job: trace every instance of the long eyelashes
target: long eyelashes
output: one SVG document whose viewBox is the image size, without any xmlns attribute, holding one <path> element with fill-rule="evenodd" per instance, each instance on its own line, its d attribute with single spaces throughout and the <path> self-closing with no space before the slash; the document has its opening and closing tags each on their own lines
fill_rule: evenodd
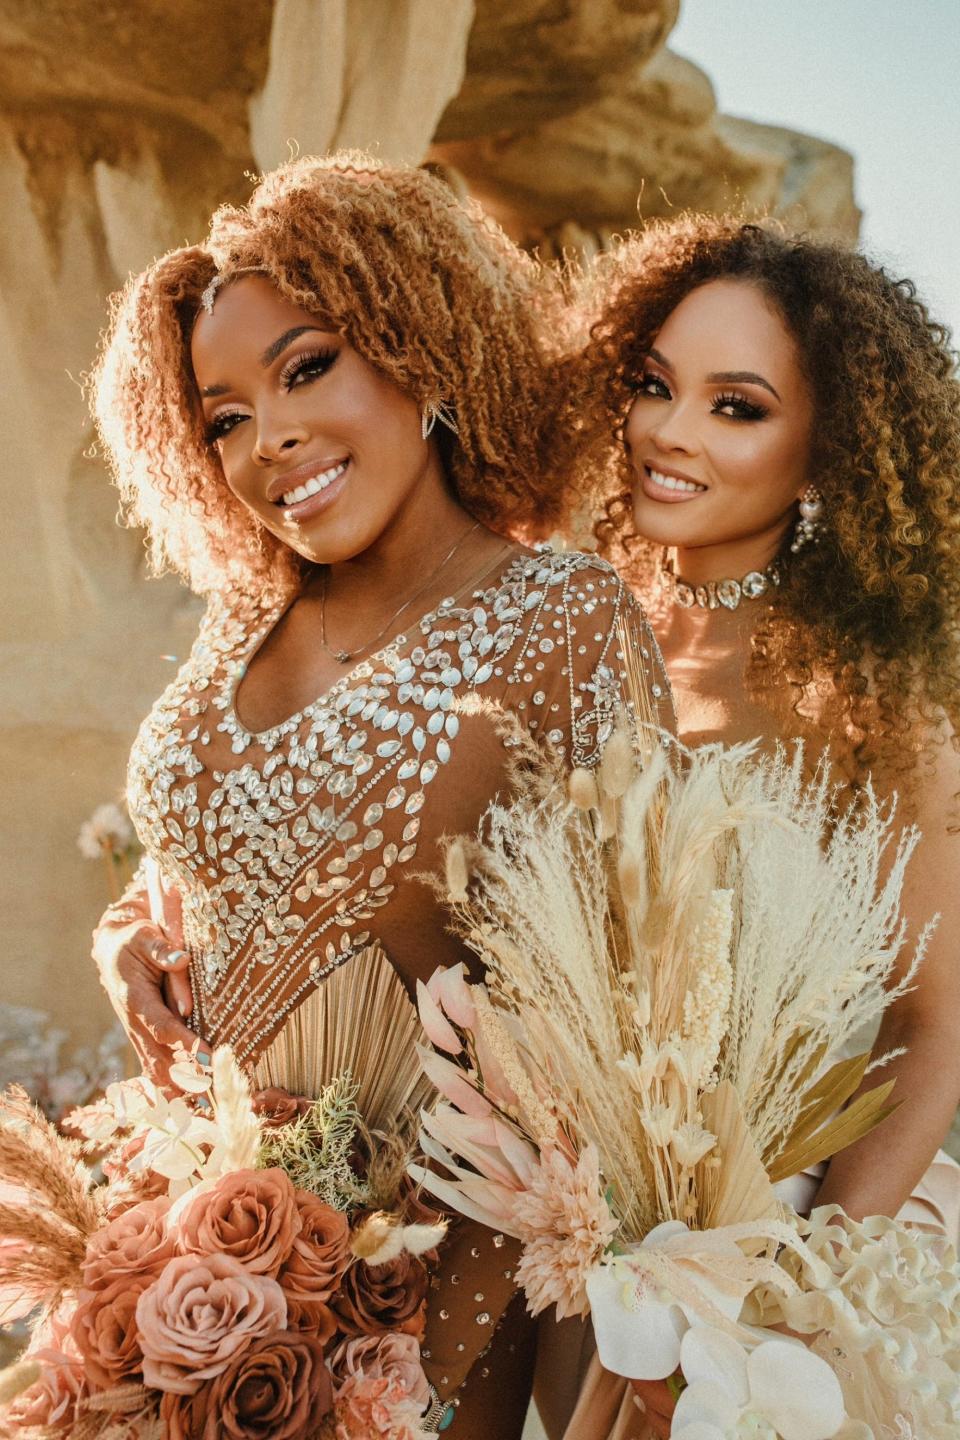
<svg viewBox="0 0 960 1440">
<path fill-rule="evenodd" d="M 331 347 L 298 354 L 290 359 L 280 372 L 279 381 L 283 390 L 288 391 L 319 378 L 327 372 L 335 361 L 339 351 Z M 234 430 L 238 423 L 251 417 L 245 410 L 221 411 L 205 428 L 205 440 L 208 445 L 214 445 Z"/>
<path fill-rule="evenodd" d="M 339 352 L 336 348 L 329 347 L 298 354 L 285 364 L 280 374 L 280 383 L 286 389 L 293 388 L 295 384 L 304 382 L 299 377 L 304 376 L 307 380 L 318 378 L 329 370 L 336 359 Z"/>
<path fill-rule="evenodd" d="M 725 415 L 729 418 L 747 420 L 757 420 L 765 418 L 769 413 L 767 408 L 735 392 L 729 392 L 716 396 L 711 413 Z"/>
<path fill-rule="evenodd" d="M 727 391 L 716 395 L 713 400 L 710 413 L 737 420 L 750 421 L 761 420 L 770 414 L 769 410 L 764 406 L 735 391 Z M 638 393 L 649 396 L 668 400 L 673 398 L 665 380 L 660 376 L 647 371 L 641 378 L 637 387 Z"/>
</svg>

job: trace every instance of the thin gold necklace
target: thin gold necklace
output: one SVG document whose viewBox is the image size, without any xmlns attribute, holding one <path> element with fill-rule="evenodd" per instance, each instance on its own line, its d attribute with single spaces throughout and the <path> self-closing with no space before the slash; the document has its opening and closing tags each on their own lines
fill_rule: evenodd
<svg viewBox="0 0 960 1440">
<path fill-rule="evenodd" d="M 326 605 L 329 581 L 329 568 L 325 571 L 321 600 L 320 623 L 320 645 L 340 664 L 345 665 L 362 653 L 369 653 L 404 611 L 429 589 L 470 535 L 480 528 L 478 521 L 463 533 L 429 576 L 425 584 L 408 597 L 370 640 L 349 650 L 331 647 L 326 638 Z"/>
</svg>

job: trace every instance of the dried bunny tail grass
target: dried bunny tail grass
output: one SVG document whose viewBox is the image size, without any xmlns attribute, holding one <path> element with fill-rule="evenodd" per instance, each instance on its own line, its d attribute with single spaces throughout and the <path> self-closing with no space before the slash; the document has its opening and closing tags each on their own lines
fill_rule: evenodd
<svg viewBox="0 0 960 1440">
<path fill-rule="evenodd" d="M 91 1187 L 90 1172 L 82 1160 L 80 1143 L 62 1136 L 32 1103 L 24 1090 L 15 1084 L 0 1096 L 0 1173 L 7 1185 L 27 1191 L 32 1202 L 50 1211 L 68 1228 L 86 1237 L 94 1233 L 102 1223 L 102 1210 L 99 1197 Z"/>
<path fill-rule="evenodd" d="M 600 808 L 600 799 L 596 778 L 593 772 L 582 767 L 578 767 L 571 772 L 568 783 L 568 792 L 571 803 L 578 809 L 586 811 Z"/>
<path fill-rule="evenodd" d="M 625 716 L 621 714 L 615 729 L 605 745 L 599 768 L 599 789 L 612 799 L 619 799 L 626 791 L 633 778 L 635 769 L 633 737 Z"/>
<path fill-rule="evenodd" d="M 466 901 L 468 897 L 469 871 L 465 845 L 461 839 L 455 839 L 447 845 L 445 853 L 445 874 L 448 896 L 451 903 L 456 904 Z"/>
<path fill-rule="evenodd" d="M 249 1085 L 229 1046 L 219 1046 L 212 1055 L 213 1095 L 214 1111 L 223 1149 L 223 1170 L 228 1171 L 255 1168 L 261 1145 L 261 1126 L 252 1106 Z"/>
<path fill-rule="evenodd" d="M 0 1407 L 8 1406 L 15 1398 L 39 1379 L 42 1373 L 42 1367 L 36 1360 L 25 1359 L 4 1369 L 0 1374 Z"/>
</svg>

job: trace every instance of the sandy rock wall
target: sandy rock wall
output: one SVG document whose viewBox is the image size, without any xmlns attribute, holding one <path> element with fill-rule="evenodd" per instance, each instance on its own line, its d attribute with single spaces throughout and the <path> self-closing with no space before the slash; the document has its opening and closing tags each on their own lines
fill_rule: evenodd
<svg viewBox="0 0 960 1440">
<path fill-rule="evenodd" d="M 720 118 L 707 77 L 665 49 L 679 0 L 310 0 L 213 0 L 201 7 L 180 1 L 0 0 L 0 431 L 4 438 L 0 656 L 0 776 L 4 803 L 0 905 L 5 927 L 4 1001 L 47 1009 L 79 1039 L 94 1039 L 109 1019 L 87 958 L 89 932 L 107 897 L 102 871 L 79 856 L 74 837 L 91 809 L 120 792 L 127 750 L 137 723 L 191 641 L 198 607 L 174 580 L 147 581 L 140 538 L 114 525 L 115 499 L 96 456 L 81 390 L 112 289 L 167 247 L 199 238 L 212 207 L 248 193 L 247 174 L 303 152 L 343 145 L 374 147 L 390 158 L 418 161 L 427 154 L 453 168 L 516 235 L 545 249 L 571 242 L 592 247 L 641 214 L 685 204 L 717 209 L 736 196 L 776 208 L 802 205 L 814 222 L 856 229 L 849 157 L 820 141 Z"/>
</svg>

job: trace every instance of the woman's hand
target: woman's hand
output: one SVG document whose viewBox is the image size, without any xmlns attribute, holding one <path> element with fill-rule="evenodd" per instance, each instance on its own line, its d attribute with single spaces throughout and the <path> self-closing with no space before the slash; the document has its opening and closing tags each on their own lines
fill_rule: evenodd
<svg viewBox="0 0 960 1440">
<path fill-rule="evenodd" d="M 143 1066 L 145 1074 L 162 1086 L 168 1084 L 173 1047 L 179 1044 L 192 1049 L 197 1038 L 183 1021 L 193 1010 L 187 970 L 189 957 L 181 945 L 179 901 L 172 891 L 164 894 L 162 924 L 151 918 L 151 897 L 145 887 L 129 890 L 120 901 L 108 908 L 94 932 L 92 953 L 100 975 L 101 982 Z"/>
<path fill-rule="evenodd" d="M 676 1402 L 666 1380 L 630 1380 L 630 1386 L 641 1402 L 649 1424 L 655 1435 L 665 1440 L 670 1436 L 672 1420 Z"/>
</svg>

